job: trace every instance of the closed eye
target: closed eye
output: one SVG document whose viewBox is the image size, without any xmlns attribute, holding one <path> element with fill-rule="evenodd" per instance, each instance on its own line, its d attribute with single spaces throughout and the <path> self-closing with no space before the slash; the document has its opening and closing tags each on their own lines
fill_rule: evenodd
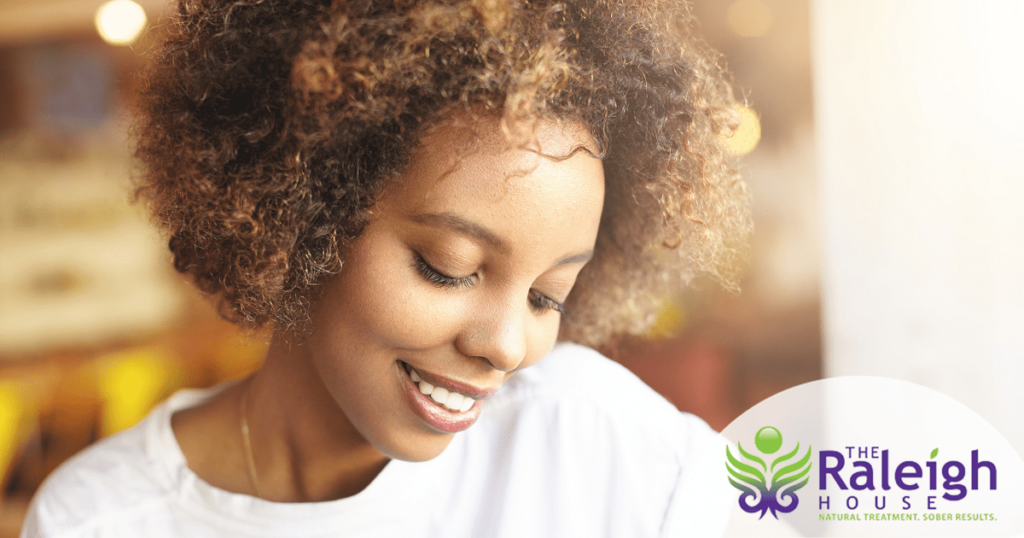
<svg viewBox="0 0 1024 538">
<path fill-rule="evenodd" d="M 442 272 L 433 267 L 418 253 L 414 253 L 414 266 L 424 279 L 440 287 L 454 289 L 471 287 L 477 282 L 478 278 L 476 274 L 463 277 L 453 277 Z M 529 300 L 531 308 L 536 312 L 541 313 L 546 310 L 553 310 L 559 312 L 562 316 L 567 315 L 564 303 L 556 301 L 538 291 L 531 289 L 529 293 Z"/>
<path fill-rule="evenodd" d="M 414 266 L 424 279 L 441 287 L 448 288 L 464 288 L 469 287 L 476 283 L 477 278 L 475 274 L 464 277 L 453 277 L 445 274 L 429 265 L 419 253 L 414 253 L 415 257 Z"/>
<path fill-rule="evenodd" d="M 558 311 L 562 316 L 566 315 L 566 312 L 564 303 L 556 301 L 539 292 L 531 289 L 529 296 L 530 303 L 534 310 L 540 312 L 547 309 Z"/>
</svg>

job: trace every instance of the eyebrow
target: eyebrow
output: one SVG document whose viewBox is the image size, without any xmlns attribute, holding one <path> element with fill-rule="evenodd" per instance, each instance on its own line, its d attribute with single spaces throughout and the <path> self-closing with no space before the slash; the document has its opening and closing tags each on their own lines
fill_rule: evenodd
<svg viewBox="0 0 1024 538">
<path fill-rule="evenodd" d="M 507 243 L 491 230 L 477 223 L 456 214 L 448 212 L 442 213 L 430 213 L 414 215 L 410 217 L 412 221 L 432 227 L 445 228 L 466 236 L 476 239 L 489 245 L 498 250 L 505 251 L 509 250 Z M 588 262 L 594 255 L 593 249 L 564 257 L 553 264 L 555 266 Z"/>
<path fill-rule="evenodd" d="M 443 213 L 432 213 L 412 215 L 411 220 L 418 223 L 437 228 L 446 228 L 462 235 L 468 236 L 490 245 L 498 250 L 507 251 L 509 245 L 492 231 L 479 224 L 453 213 L 447 212 Z"/>
<path fill-rule="evenodd" d="M 587 263 L 593 258 L 594 252 L 592 249 L 587 251 L 565 257 L 557 261 L 554 265 L 555 266 L 580 263 Z"/>
</svg>

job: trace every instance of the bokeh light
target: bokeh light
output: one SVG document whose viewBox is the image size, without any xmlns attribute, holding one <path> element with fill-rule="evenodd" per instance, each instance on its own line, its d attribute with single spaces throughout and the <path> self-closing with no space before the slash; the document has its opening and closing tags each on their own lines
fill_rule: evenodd
<svg viewBox="0 0 1024 538">
<path fill-rule="evenodd" d="M 774 22 L 774 18 L 770 7 L 762 0 L 735 0 L 728 8 L 726 16 L 728 25 L 731 31 L 739 37 L 762 37 L 768 34 Z"/>
<path fill-rule="evenodd" d="M 98 32 L 106 42 L 115 45 L 126 45 L 131 43 L 141 34 L 147 23 L 147 17 L 143 8 L 138 4 L 130 0 L 113 0 L 102 5 L 97 11 L 95 18 L 95 22 Z"/>
<path fill-rule="evenodd" d="M 738 156 L 746 155 L 756 148 L 761 137 L 761 129 L 759 119 L 757 115 L 751 108 L 741 105 L 736 105 L 734 109 L 738 114 L 740 118 L 740 123 L 736 131 L 724 139 L 723 143 L 731 154 Z"/>
</svg>

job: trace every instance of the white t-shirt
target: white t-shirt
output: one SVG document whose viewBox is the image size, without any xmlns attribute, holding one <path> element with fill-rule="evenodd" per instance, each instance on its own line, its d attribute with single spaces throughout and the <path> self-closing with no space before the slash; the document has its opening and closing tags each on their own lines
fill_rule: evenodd
<svg viewBox="0 0 1024 538">
<path fill-rule="evenodd" d="M 171 414 L 209 398 L 215 390 L 182 390 L 171 397 L 134 428 L 100 441 L 65 463 L 46 480 L 33 500 L 22 534 L 22 538 L 121 537 L 419 537 L 490 537 L 711 536 L 723 534 L 733 500 L 725 474 L 723 441 L 697 417 L 681 413 L 624 368 L 586 347 L 560 343 L 546 359 L 514 376 L 487 402 L 476 425 L 456 435 L 442 455 L 425 463 L 390 461 L 365 490 L 345 499 L 311 503 L 274 503 L 212 487 L 189 469 L 171 428 Z"/>
</svg>

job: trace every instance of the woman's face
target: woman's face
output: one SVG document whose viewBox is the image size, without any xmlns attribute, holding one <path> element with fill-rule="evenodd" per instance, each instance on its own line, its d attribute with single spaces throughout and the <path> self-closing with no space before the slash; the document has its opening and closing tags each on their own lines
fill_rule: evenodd
<svg viewBox="0 0 1024 538">
<path fill-rule="evenodd" d="M 314 332 L 308 341 L 310 356 L 325 387 L 358 432 L 385 456 L 418 462 L 438 456 L 456 432 L 470 427 L 487 404 L 486 400 L 514 371 L 537 363 L 553 348 L 559 328 L 561 306 L 594 248 L 603 204 L 604 182 L 602 163 L 587 151 L 572 151 L 581 146 L 597 154 L 595 141 L 580 126 L 546 121 L 538 125 L 536 151 L 512 148 L 504 139 L 497 121 L 462 122 L 456 118 L 429 132 L 408 167 L 372 209 L 369 225 L 347 253 L 341 272 L 327 282 L 314 314 Z"/>
</svg>

